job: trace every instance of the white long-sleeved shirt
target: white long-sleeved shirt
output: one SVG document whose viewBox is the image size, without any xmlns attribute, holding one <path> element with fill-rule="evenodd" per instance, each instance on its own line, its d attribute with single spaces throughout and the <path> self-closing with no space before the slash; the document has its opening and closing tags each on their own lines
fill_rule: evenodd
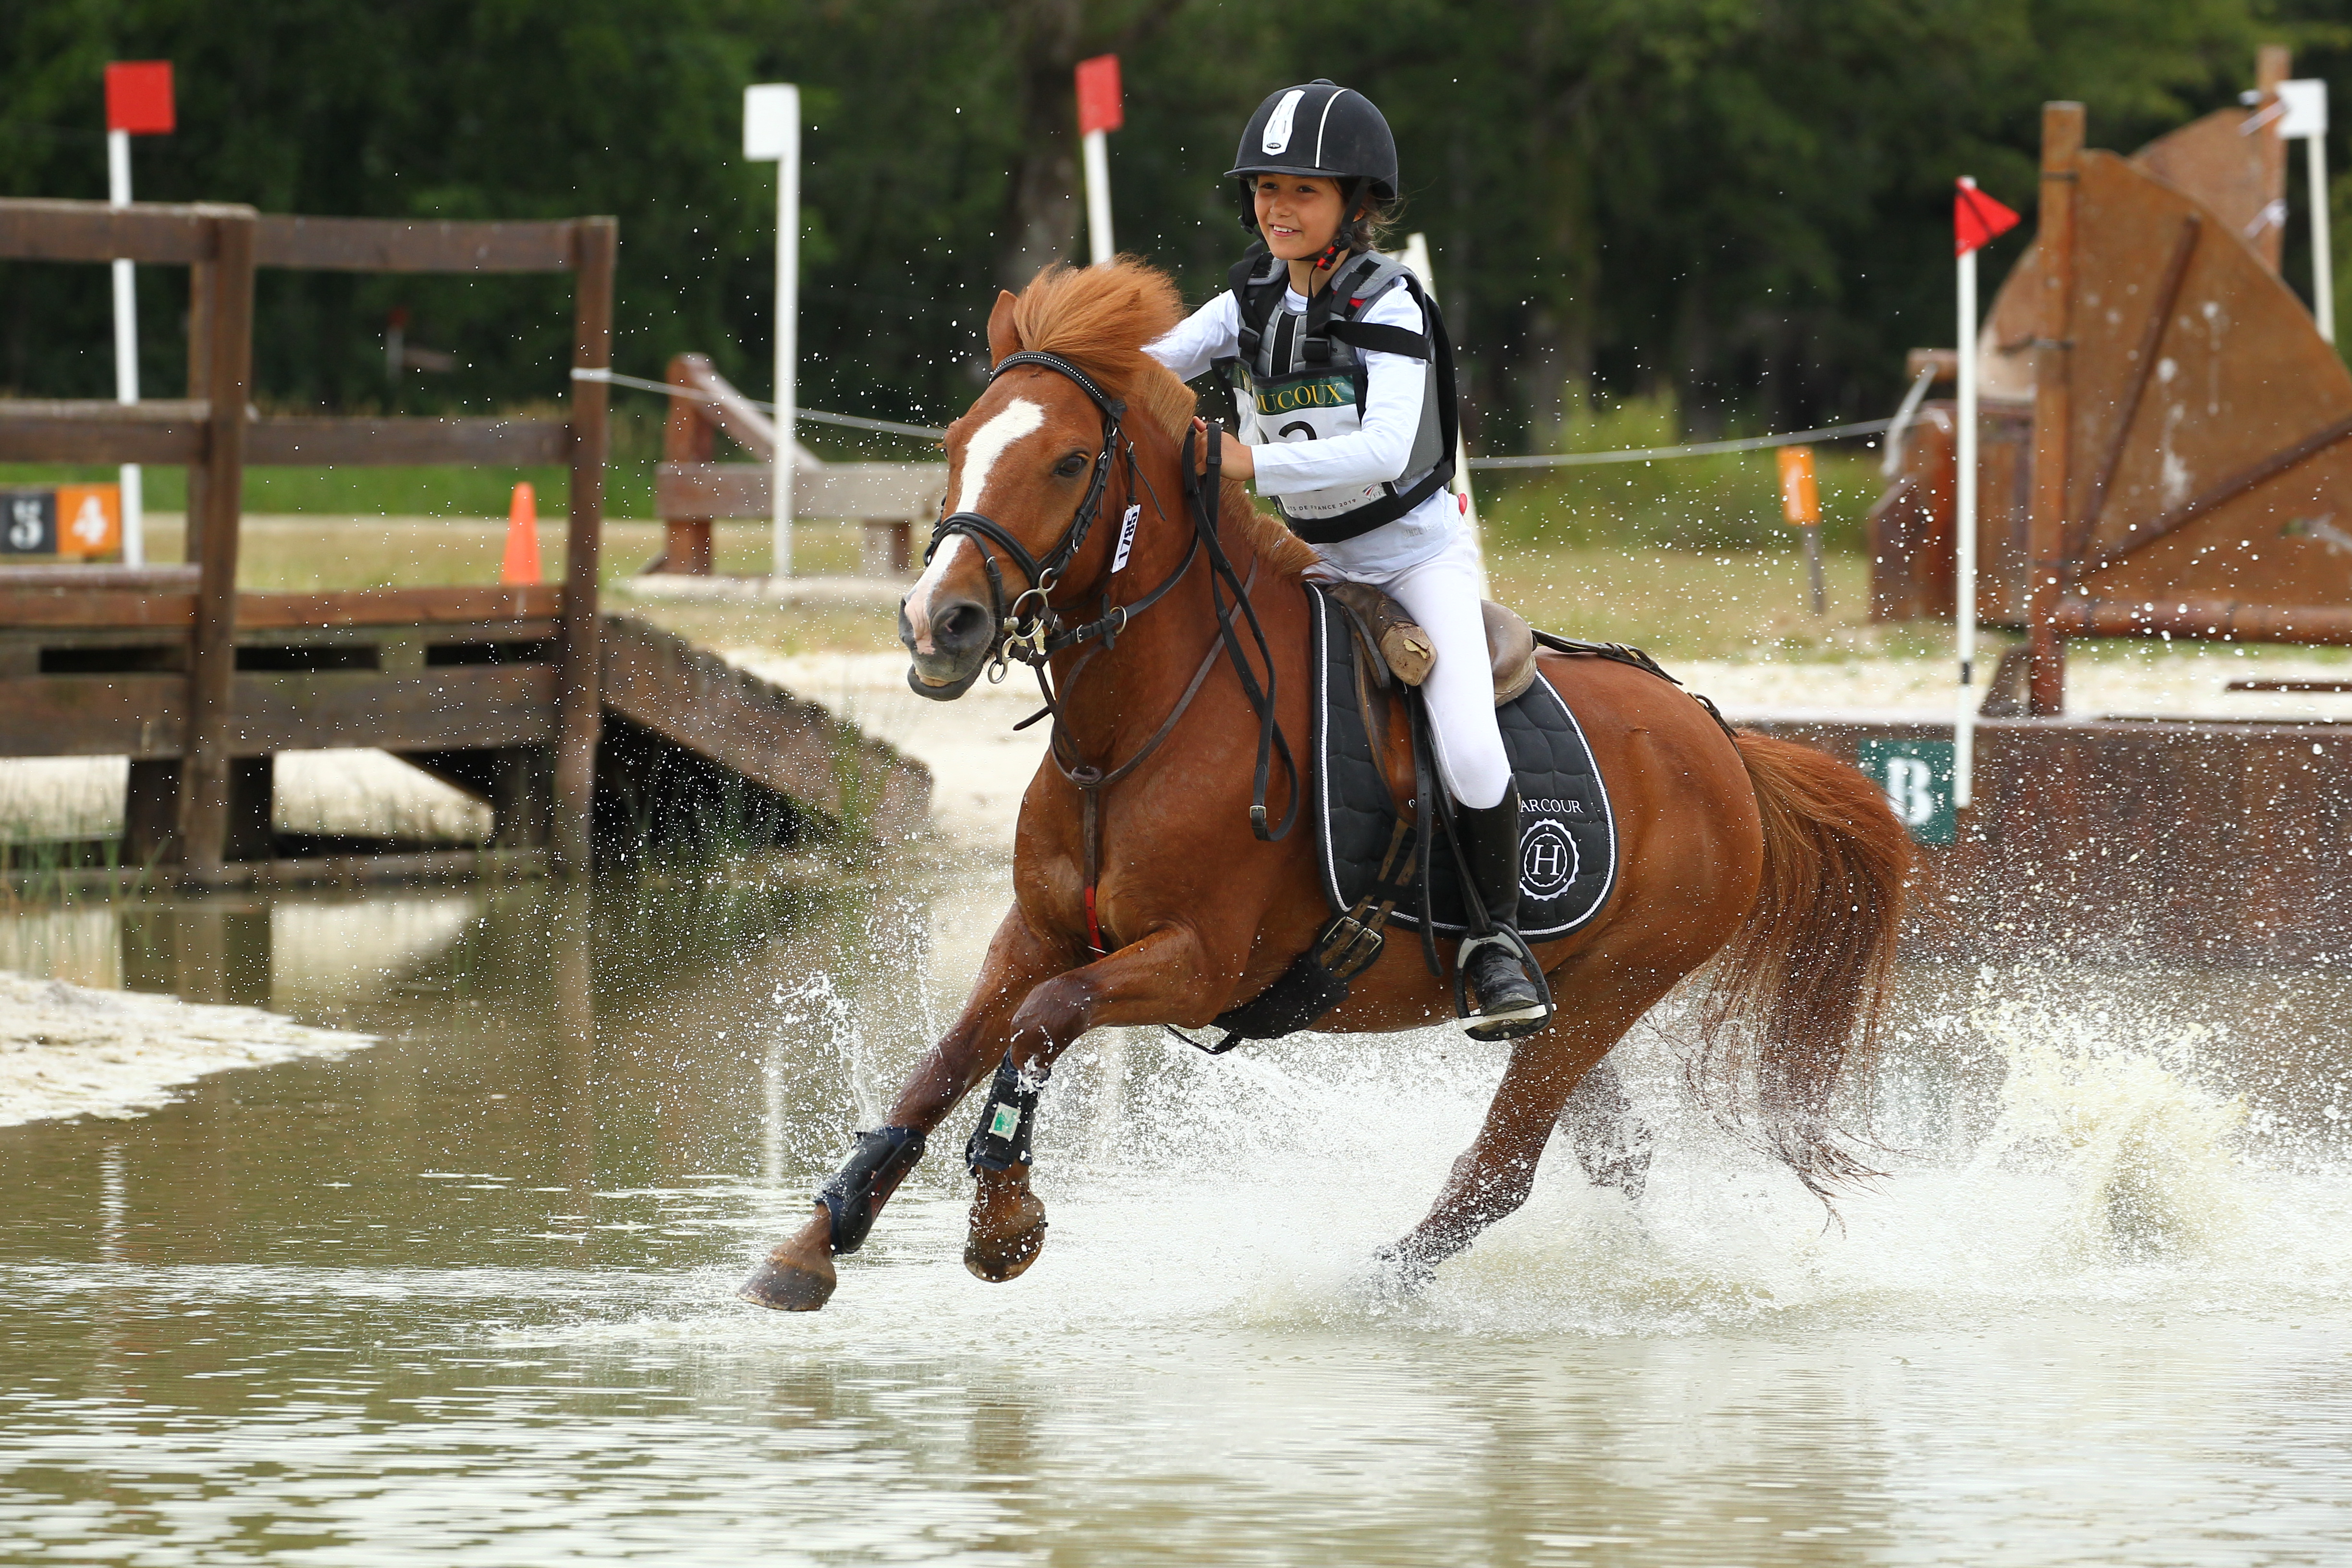
<svg viewBox="0 0 2352 1568">
<path fill-rule="evenodd" d="M 1328 439 L 1253 443 L 1255 484 L 1260 494 L 1274 497 L 1344 486 L 1398 482 L 1421 477 L 1403 474 L 1422 417 L 1426 375 L 1423 363 L 1406 356 L 1359 349 L 1367 377 L 1361 426 L 1352 434 Z M 1404 516 L 1350 540 L 1312 546 L 1324 560 L 1344 576 L 1379 583 L 1437 556 L 1462 529 L 1459 502 L 1444 489 Z M 1144 350 L 1183 379 L 1192 380 L 1218 359 L 1237 354 L 1240 323 L 1238 300 L 1226 289 Z M 1360 319 L 1419 333 L 1428 331 L 1422 309 L 1409 289 L 1399 285 L 1373 303 Z M 1284 309 L 1303 316 L 1308 301 L 1295 290 L 1285 289 Z"/>
</svg>

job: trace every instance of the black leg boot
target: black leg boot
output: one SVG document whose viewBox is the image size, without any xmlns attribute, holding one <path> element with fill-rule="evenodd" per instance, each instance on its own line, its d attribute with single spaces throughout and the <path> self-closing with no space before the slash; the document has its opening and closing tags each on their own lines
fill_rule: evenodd
<svg viewBox="0 0 2352 1568">
<path fill-rule="evenodd" d="M 1486 1040 L 1515 1038 L 1536 1032 L 1549 1023 L 1551 1014 L 1543 984 L 1526 966 L 1516 934 L 1520 892 L 1520 798 L 1515 780 L 1498 805 L 1483 810 L 1457 807 L 1456 819 L 1469 868 L 1496 936 L 1467 938 L 1462 974 L 1478 1009 L 1466 1030 L 1473 1038 Z"/>
</svg>

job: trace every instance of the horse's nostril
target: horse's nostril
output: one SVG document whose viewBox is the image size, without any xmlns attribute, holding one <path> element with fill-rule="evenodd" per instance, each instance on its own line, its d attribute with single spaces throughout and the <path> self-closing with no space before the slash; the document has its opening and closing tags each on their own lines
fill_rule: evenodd
<svg viewBox="0 0 2352 1568">
<path fill-rule="evenodd" d="M 986 634 L 986 614 L 980 605 L 967 601 L 949 607 L 933 618 L 934 642 L 951 647 L 961 647 L 982 639 Z"/>
</svg>

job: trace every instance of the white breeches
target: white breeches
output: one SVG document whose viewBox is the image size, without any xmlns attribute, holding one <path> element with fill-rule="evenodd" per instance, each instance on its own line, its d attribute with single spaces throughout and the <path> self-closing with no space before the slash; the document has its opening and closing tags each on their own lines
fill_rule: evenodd
<svg viewBox="0 0 2352 1568">
<path fill-rule="evenodd" d="M 1429 636 L 1436 653 L 1433 667 L 1422 689 L 1431 717 L 1438 767 L 1452 795 L 1465 806 L 1481 810 L 1500 803 L 1512 777 L 1496 717 L 1490 662 L 1486 642 L 1474 546 L 1465 531 L 1440 555 L 1390 577 L 1357 576 L 1394 598 Z M 1336 578 L 1341 575 L 1326 563 L 1315 574 Z"/>
</svg>

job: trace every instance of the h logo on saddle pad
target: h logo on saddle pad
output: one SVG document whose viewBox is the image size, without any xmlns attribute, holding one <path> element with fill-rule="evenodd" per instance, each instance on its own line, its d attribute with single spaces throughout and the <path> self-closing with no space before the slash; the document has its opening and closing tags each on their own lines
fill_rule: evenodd
<svg viewBox="0 0 2352 1568">
<path fill-rule="evenodd" d="M 1522 835 L 1520 847 L 1521 896 L 1529 900 L 1549 900 L 1559 897 L 1574 880 L 1580 868 L 1580 857 L 1573 838 L 1559 820 L 1543 816 L 1528 827 Z"/>
</svg>

